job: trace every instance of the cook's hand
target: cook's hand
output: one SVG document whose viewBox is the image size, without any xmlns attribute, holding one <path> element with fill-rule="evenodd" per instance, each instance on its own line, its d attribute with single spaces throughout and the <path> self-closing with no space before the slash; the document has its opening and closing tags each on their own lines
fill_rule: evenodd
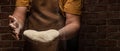
<svg viewBox="0 0 120 51">
<path fill-rule="evenodd" d="M 18 21 L 14 16 L 9 15 L 10 21 L 10 22 L 9 26 L 13 29 L 13 33 L 12 36 L 17 40 L 21 39 L 19 37 L 19 35 L 20 31 L 22 27 L 20 23 Z"/>
<path fill-rule="evenodd" d="M 59 36 L 59 32 L 57 30 L 52 29 L 45 31 L 41 31 L 29 30 L 24 31 L 24 33 L 23 34 L 30 39 L 36 41 L 45 43 L 50 42 L 54 40 Z"/>
</svg>

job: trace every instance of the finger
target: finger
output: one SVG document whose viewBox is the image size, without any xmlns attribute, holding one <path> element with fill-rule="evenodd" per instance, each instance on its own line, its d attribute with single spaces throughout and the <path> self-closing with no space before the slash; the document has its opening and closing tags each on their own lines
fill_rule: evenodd
<svg viewBox="0 0 120 51">
<path fill-rule="evenodd" d="M 12 24 L 14 23 L 10 23 L 9 26 L 14 29 L 18 28 L 14 25 Z"/>
<path fill-rule="evenodd" d="M 15 35 L 17 40 L 21 39 L 19 37 L 19 35 L 16 31 L 15 33 L 17 33 Z"/>
<path fill-rule="evenodd" d="M 12 31 L 14 36 L 15 35 L 18 33 L 16 31 Z"/>
<path fill-rule="evenodd" d="M 9 14 L 10 22 L 11 23 L 12 23 L 17 26 L 17 19 L 14 17 L 10 15 Z"/>
<path fill-rule="evenodd" d="M 15 35 L 12 35 L 14 39 L 15 38 L 17 40 L 21 39 L 17 36 Z"/>
<path fill-rule="evenodd" d="M 14 21 L 14 17 L 10 15 L 9 14 L 9 19 Z"/>
<path fill-rule="evenodd" d="M 14 26 L 19 27 L 18 23 L 16 18 L 12 16 L 9 17 L 14 20 L 12 22 L 12 20 L 9 22 L 14 24 L 12 25 L 16 25 Z"/>
<path fill-rule="evenodd" d="M 12 34 L 15 39 L 19 40 L 20 38 L 19 39 L 19 34 L 15 31 L 13 31 L 13 34 Z"/>
<path fill-rule="evenodd" d="M 12 23 L 16 24 L 17 23 L 17 19 L 15 17 L 11 16 L 9 16 L 10 20 L 10 23 Z"/>
<path fill-rule="evenodd" d="M 12 37 L 16 39 L 15 35 L 12 34 Z"/>
<path fill-rule="evenodd" d="M 18 34 L 16 34 L 16 39 L 19 40 L 20 39 Z"/>
<path fill-rule="evenodd" d="M 14 17 L 10 15 L 9 14 L 10 23 L 15 21 Z"/>
<path fill-rule="evenodd" d="M 10 23 L 10 26 L 16 28 L 20 27 L 19 26 L 17 22 L 18 21 L 13 21 L 15 22 Z"/>
<path fill-rule="evenodd" d="M 15 22 L 14 20 L 13 25 L 17 26 L 16 27 L 17 29 L 19 26 L 16 20 Z"/>
</svg>

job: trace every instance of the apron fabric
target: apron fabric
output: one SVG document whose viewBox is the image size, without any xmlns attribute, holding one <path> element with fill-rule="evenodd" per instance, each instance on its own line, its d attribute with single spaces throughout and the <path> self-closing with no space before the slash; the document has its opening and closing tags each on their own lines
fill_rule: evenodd
<svg viewBox="0 0 120 51">
<path fill-rule="evenodd" d="M 29 24 L 28 22 L 29 26 L 28 24 L 28 29 L 32 29 L 41 31 L 41 30 L 56 29 L 58 30 L 64 26 L 64 20 L 65 20 L 63 16 L 62 16 L 58 13 L 59 11 L 59 6 L 57 0 L 33 0 L 31 4 L 31 6 L 32 6 L 30 11 L 32 12 L 30 12 L 31 14 L 28 19 L 29 19 Z"/>
<path fill-rule="evenodd" d="M 64 26 L 65 22 L 65 17 L 64 17 L 60 14 L 59 5 L 57 0 L 34 0 L 29 4 L 31 5 L 30 9 L 30 13 L 28 17 L 27 18 L 28 20 L 26 24 L 27 24 L 26 29 L 31 29 L 39 31 L 49 30 L 50 29 L 54 29 L 58 30 Z M 29 41 L 26 40 L 25 45 L 24 51 L 65 51 L 61 49 L 65 47 L 62 46 L 62 42 L 64 46 L 64 43 L 60 40 L 56 40 L 52 42 L 51 41 L 49 46 L 47 45 L 42 44 L 38 43 L 36 43 Z"/>
</svg>

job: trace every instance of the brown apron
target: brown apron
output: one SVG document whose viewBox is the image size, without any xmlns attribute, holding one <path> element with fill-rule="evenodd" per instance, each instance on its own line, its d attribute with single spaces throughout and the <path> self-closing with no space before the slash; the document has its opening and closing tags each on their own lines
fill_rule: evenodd
<svg viewBox="0 0 120 51">
<path fill-rule="evenodd" d="M 58 10 L 59 8 L 57 0 L 33 0 L 31 4 L 32 8 L 31 6 L 31 14 L 28 19 L 29 19 L 29 23 L 27 24 L 29 24 L 28 28 L 30 29 L 39 30 L 44 30 L 53 29 L 57 29 L 57 30 L 63 27 L 64 25 L 64 17 L 62 17 L 58 12 L 60 11 Z"/>
<path fill-rule="evenodd" d="M 59 9 L 58 1 L 56 0 L 33 0 L 31 3 L 30 14 L 27 19 L 28 19 L 27 25 L 27 29 L 31 29 L 35 30 L 42 31 L 50 29 L 57 29 L 58 30 L 64 26 L 65 22 L 65 16 L 64 18 L 61 14 L 60 16 Z M 57 48 L 58 44 L 58 41 L 57 41 L 52 42 L 50 43 L 55 45 L 51 45 L 47 46 L 49 45 L 45 46 L 44 44 L 36 43 L 35 44 L 30 42 L 31 41 L 27 41 L 25 45 L 25 51 L 59 51 L 57 50 L 58 46 Z M 44 47 L 41 47 L 42 46 Z"/>
</svg>

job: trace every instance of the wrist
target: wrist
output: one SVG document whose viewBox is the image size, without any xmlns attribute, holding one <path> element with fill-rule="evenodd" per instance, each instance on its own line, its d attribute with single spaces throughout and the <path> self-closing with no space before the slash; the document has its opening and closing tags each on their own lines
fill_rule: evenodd
<svg viewBox="0 0 120 51">
<path fill-rule="evenodd" d="M 64 31 L 63 30 L 59 30 L 59 39 L 62 40 L 66 40 L 66 36 Z"/>
</svg>

